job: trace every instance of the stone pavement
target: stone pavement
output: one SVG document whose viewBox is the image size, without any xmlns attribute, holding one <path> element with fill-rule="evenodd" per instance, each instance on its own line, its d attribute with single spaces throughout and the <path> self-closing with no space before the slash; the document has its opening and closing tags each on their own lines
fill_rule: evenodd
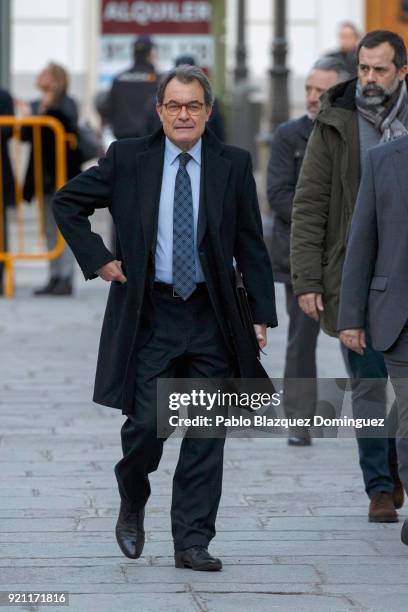
<svg viewBox="0 0 408 612">
<path fill-rule="evenodd" d="M 212 574 L 174 569 L 169 517 L 171 477 L 177 459 L 179 438 L 168 441 L 159 470 L 152 476 L 152 495 L 147 508 L 147 541 L 142 559 L 133 561 L 121 555 L 113 534 L 118 510 L 118 496 L 112 467 L 120 456 L 119 430 L 123 418 L 118 411 L 92 404 L 91 397 L 99 329 L 106 295 L 106 286 L 99 280 L 84 284 L 78 273 L 78 289 L 76 298 L 32 298 L 29 291 L 45 279 L 44 264 L 20 264 L 17 277 L 18 291 L 14 301 L 0 300 L 1 369 L 0 378 L 0 469 L 1 491 L 0 518 L 0 590 L 67 591 L 70 595 L 70 610 L 85 612 L 159 611 L 208 612 L 289 610 L 320 611 L 400 611 L 408 609 L 408 550 L 399 543 L 399 525 L 376 525 L 367 523 L 367 503 L 358 466 L 354 439 L 318 439 L 310 449 L 290 449 L 283 439 L 230 438 L 226 445 L 224 486 L 217 525 L 218 532 L 210 550 L 224 560 L 223 572 Z M 282 291 L 278 288 L 280 327 L 271 332 L 266 366 L 275 377 L 282 374 L 286 326 Z M 336 340 L 322 336 L 319 343 L 320 376 L 344 376 Z"/>
</svg>

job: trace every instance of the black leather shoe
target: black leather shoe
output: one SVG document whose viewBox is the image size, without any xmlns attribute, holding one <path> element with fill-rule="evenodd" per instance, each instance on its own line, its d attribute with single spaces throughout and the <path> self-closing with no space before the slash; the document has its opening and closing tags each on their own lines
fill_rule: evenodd
<svg viewBox="0 0 408 612">
<path fill-rule="evenodd" d="M 312 442 L 311 441 L 310 437 L 298 436 L 289 436 L 288 439 L 288 445 L 295 446 L 310 446 Z"/>
<path fill-rule="evenodd" d="M 145 541 L 144 520 L 145 511 L 144 507 L 140 509 L 132 509 L 122 501 L 121 503 L 119 515 L 116 526 L 116 538 L 119 546 L 125 556 L 134 559 L 139 558 L 142 553 Z"/>
<path fill-rule="evenodd" d="M 403 506 L 404 502 L 404 491 L 402 483 L 399 477 L 398 466 L 397 461 L 390 460 L 389 465 L 390 473 L 394 483 L 394 489 L 392 495 L 395 509 L 399 509 Z"/>
<path fill-rule="evenodd" d="M 406 519 L 403 524 L 401 531 L 401 540 L 403 544 L 408 545 L 408 519 Z"/>
<path fill-rule="evenodd" d="M 44 286 L 36 290 L 34 290 L 33 295 L 38 296 L 44 295 L 48 295 L 52 294 L 52 292 L 56 284 L 58 283 L 59 279 L 56 277 L 51 277 L 47 284 Z"/>
<path fill-rule="evenodd" d="M 70 278 L 61 278 L 57 280 L 54 286 L 50 292 L 50 295 L 59 296 L 63 296 L 72 295 L 73 291 L 72 282 Z"/>
<path fill-rule="evenodd" d="M 206 547 L 197 545 L 182 551 L 175 551 L 175 568 L 189 568 L 198 571 L 218 571 L 222 569 L 222 563 L 220 559 L 212 557 L 209 553 Z"/>
</svg>

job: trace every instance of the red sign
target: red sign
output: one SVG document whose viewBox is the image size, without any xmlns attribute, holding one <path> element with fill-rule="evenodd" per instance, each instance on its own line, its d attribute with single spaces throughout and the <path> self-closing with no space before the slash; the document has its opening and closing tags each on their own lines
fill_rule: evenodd
<svg viewBox="0 0 408 612">
<path fill-rule="evenodd" d="M 175 0 L 171 1 L 153 0 L 103 0 L 102 7 L 102 34 L 209 34 L 211 30 L 212 5 L 210 1 L 198 0 Z"/>
</svg>

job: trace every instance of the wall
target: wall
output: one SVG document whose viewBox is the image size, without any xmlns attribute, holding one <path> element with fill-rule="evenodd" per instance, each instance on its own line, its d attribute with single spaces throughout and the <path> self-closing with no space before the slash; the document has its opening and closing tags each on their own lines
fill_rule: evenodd
<svg viewBox="0 0 408 612">
<path fill-rule="evenodd" d="M 98 63 L 99 0 L 12 0 L 12 89 L 15 96 L 28 99 L 36 95 L 34 84 L 35 75 L 47 61 L 54 60 L 60 62 L 69 68 L 71 75 L 71 91 L 81 103 L 83 113 L 88 115 L 92 107 L 92 99 L 96 89 Z M 302 110 L 304 78 L 310 66 L 321 53 L 336 45 L 336 26 L 341 20 L 348 19 L 353 21 L 363 29 L 365 0 L 288 0 L 288 25 L 290 84 L 292 113 L 296 114 Z M 247 37 L 248 63 L 251 80 L 256 89 L 253 98 L 261 100 L 266 98 L 268 90 L 268 80 L 267 71 L 271 64 L 270 50 L 273 30 L 273 0 L 247 0 Z M 237 0 L 226 0 L 226 62 L 230 80 L 234 62 Z"/>
<path fill-rule="evenodd" d="M 99 26 L 98 0 L 12 0 L 12 31 L 11 54 L 12 92 L 15 97 L 27 100 L 38 95 L 35 86 L 35 75 L 48 61 L 55 61 L 65 66 L 69 71 L 71 78 L 71 92 L 80 104 L 84 114 L 88 114 L 92 104 L 92 98 L 95 89 L 97 42 Z"/>
<path fill-rule="evenodd" d="M 351 20 L 363 30 L 365 18 L 364 14 L 365 0 L 287 0 L 287 17 L 288 21 L 287 36 L 289 45 L 288 64 L 290 71 L 290 86 L 293 111 L 299 110 L 302 105 L 304 77 L 315 60 L 324 52 L 336 46 L 336 27 L 340 21 Z M 267 70 L 272 66 L 271 47 L 273 32 L 273 0 L 247 1 L 247 17 L 246 38 L 248 53 L 248 65 L 252 81 L 256 86 L 259 98 L 266 98 L 268 87 Z M 236 37 L 236 0 L 227 0 L 227 34 L 226 45 L 227 67 L 230 74 L 234 66 L 234 56 Z"/>
</svg>

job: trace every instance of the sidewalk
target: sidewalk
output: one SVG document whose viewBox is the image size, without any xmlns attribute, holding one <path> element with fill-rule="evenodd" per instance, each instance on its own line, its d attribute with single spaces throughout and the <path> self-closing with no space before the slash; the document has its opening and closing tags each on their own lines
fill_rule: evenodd
<svg viewBox="0 0 408 612">
<path fill-rule="evenodd" d="M 226 444 L 224 486 L 217 524 L 218 532 L 210 550 L 224 561 L 224 571 L 213 574 L 174 569 L 169 519 L 171 479 L 178 453 L 179 439 L 168 441 L 159 470 L 152 476 L 152 495 L 147 507 L 147 540 L 142 558 L 133 562 L 122 555 L 113 536 L 118 509 L 118 495 L 112 467 L 121 455 L 119 429 L 124 417 L 117 411 L 92 404 L 91 397 L 98 338 L 107 287 L 99 280 L 84 284 L 79 275 L 77 298 L 30 298 L 31 289 L 45 280 L 44 264 L 19 265 L 17 297 L 12 301 L 0 300 L 1 361 L 0 388 L 1 431 L 0 438 L 1 503 L 0 508 L 0 590 L 67 591 L 70 595 L 70 610 L 77 612 L 168 611 L 226 612 L 271 610 L 340 611 L 406 611 L 408 603 L 408 549 L 399 542 L 400 524 L 378 525 L 367 523 L 367 502 L 358 465 L 355 440 L 318 439 L 310 449 L 289 448 L 284 439 L 229 439 Z M 278 288 L 280 327 L 270 333 L 267 368 L 276 378 L 282 374 L 286 328 L 282 291 Z M 319 376 L 345 376 L 336 341 L 322 335 L 319 344 Z"/>
</svg>

